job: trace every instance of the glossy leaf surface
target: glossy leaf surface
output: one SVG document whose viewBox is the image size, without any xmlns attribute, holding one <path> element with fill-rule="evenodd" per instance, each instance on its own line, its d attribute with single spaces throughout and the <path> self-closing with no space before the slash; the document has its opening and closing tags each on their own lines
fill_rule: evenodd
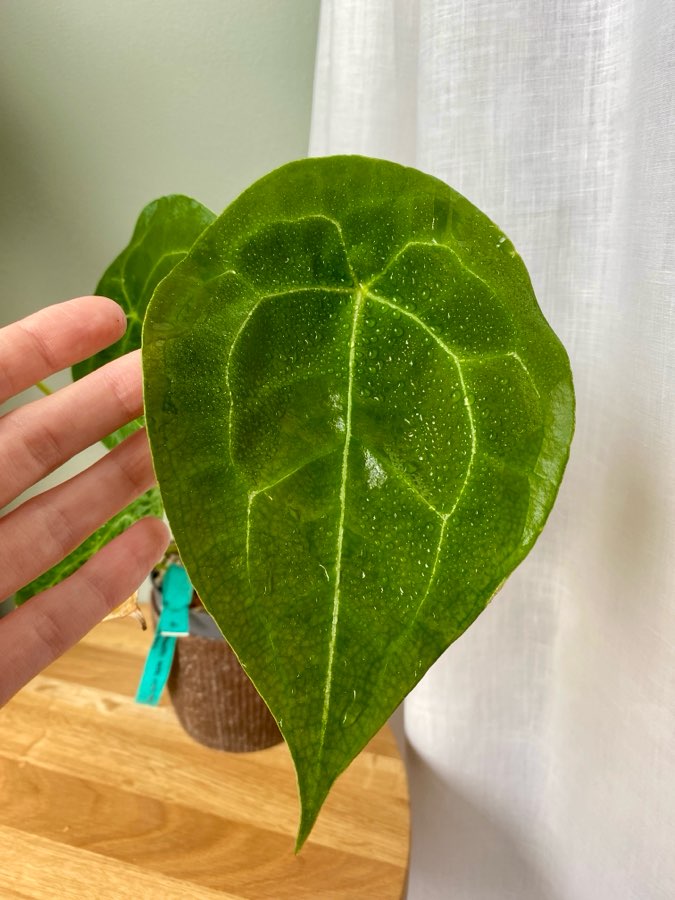
<svg viewBox="0 0 675 900">
<path fill-rule="evenodd" d="M 298 842 L 305 840 L 331 784 L 448 645 L 465 630 L 532 546 L 552 506 L 566 461 L 573 429 L 573 388 L 567 355 L 541 314 L 523 263 L 500 230 L 465 199 L 433 177 L 387 162 L 354 156 L 293 162 L 255 183 L 229 207 L 160 286 L 147 312 L 143 353 L 148 431 L 164 503 L 181 554 L 196 588 L 277 719 L 296 764 L 302 809 Z"/>
<path fill-rule="evenodd" d="M 170 195 L 153 201 L 143 209 L 137 221 L 129 244 L 107 269 L 96 287 L 95 294 L 113 299 L 121 305 L 127 316 L 128 325 L 125 335 L 117 342 L 72 367 L 73 380 L 78 379 L 108 362 L 140 347 L 142 325 L 148 303 L 157 285 L 185 255 L 200 234 L 216 218 L 213 213 L 195 200 L 181 195 Z M 142 425 L 142 418 L 119 429 L 103 441 L 110 449 Z"/>
</svg>

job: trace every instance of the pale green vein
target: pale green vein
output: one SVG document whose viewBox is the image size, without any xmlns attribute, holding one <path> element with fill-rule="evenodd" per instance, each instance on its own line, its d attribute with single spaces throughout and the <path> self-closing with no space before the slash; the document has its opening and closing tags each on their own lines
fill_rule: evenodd
<svg viewBox="0 0 675 900">
<path fill-rule="evenodd" d="M 345 290 L 351 293 L 359 286 L 359 282 L 350 262 L 347 245 L 341 225 L 337 220 L 324 214 L 313 213 L 308 215 L 291 218 L 275 218 L 275 224 L 295 224 L 308 221 L 315 219 L 326 221 L 334 226 L 343 249 L 348 269 L 353 281 L 353 285 L 340 288 L 332 288 L 335 290 Z M 242 233 L 240 237 L 240 244 L 261 233 L 259 228 Z M 202 282 L 205 284 L 218 279 L 223 275 L 228 274 L 228 270 L 212 277 Z M 306 289 L 321 289 L 323 288 L 311 286 Z M 250 282 L 248 282 L 255 291 L 259 290 Z M 240 276 L 244 281 L 243 276 Z"/>
<path fill-rule="evenodd" d="M 151 224 L 136 241 L 131 243 L 122 254 L 122 264 L 120 276 L 118 276 L 122 290 L 129 306 L 131 308 L 132 304 L 126 286 L 126 275 L 128 263 L 132 255 L 146 240 L 152 228 Z M 182 251 L 185 253 L 188 251 Z"/>
<path fill-rule="evenodd" d="M 305 460 L 293 469 L 261 488 L 252 489 L 250 493 L 255 496 L 268 492 L 291 477 L 298 472 L 312 464 L 330 455 L 335 452 L 337 448 L 331 448 Z"/>
<path fill-rule="evenodd" d="M 317 216 L 315 217 L 323 218 L 333 224 L 337 231 L 345 254 L 345 257 L 350 274 L 356 287 L 359 283 L 356 274 L 353 269 L 350 261 L 348 248 L 341 225 L 337 220 L 327 216 Z"/>
<path fill-rule="evenodd" d="M 442 521 L 434 559 L 430 575 L 425 592 L 417 606 L 413 615 L 407 626 L 407 631 L 411 628 L 425 604 L 433 586 L 441 554 L 447 523 L 452 513 L 447 513 L 442 516 Z"/>
<path fill-rule="evenodd" d="M 132 308 L 132 304 L 126 285 L 126 280 L 124 276 L 119 279 L 121 289 L 126 302 L 130 311 Z"/>
<path fill-rule="evenodd" d="M 228 275 L 233 275 L 254 294 L 261 300 L 280 298 L 297 294 L 322 292 L 326 293 L 353 294 L 355 288 L 347 286 L 342 287 L 336 286 L 318 285 L 296 286 L 281 289 L 274 292 L 262 294 L 259 286 L 255 285 L 252 281 L 233 269 L 227 269 L 203 281 L 203 285 L 207 285 L 219 280 Z"/>
<path fill-rule="evenodd" d="M 341 225 L 338 221 L 329 216 L 322 214 L 310 214 L 310 215 L 293 218 L 279 218 L 274 221 L 278 223 L 293 224 L 308 221 L 312 219 L 318 219 L 328 222 L 334 226 L 343 249 L 348 269 L 354 284 L 350 286 L 331 286 L 311 285 L 286 289 L 262 296 L 266 298 L 281 297 L 286 295 L 310 291 L 319 291 L 341 293 L 353 293 L 354 289 L 358 288 L 359 282 L 350 262 L 347 245 Z M 260 288 L 248 279 L 232 269 L 228 269 L 213 276 L 203 281 L 204 286 L 228 274 L 234 274 L 256 294 L 260 294 Z M 249 239 L 259 233 L 259 229 L 244 233 L 243 237 Z"/>
<path fill-rule="evenodd" d="M 384 470 L 406 486 L 411 493 L 415 494 L 420 501 L 432 512 L 440 519 L 444 519 L 446 514 L 439 511 L 411 481 L 399 469 L 392 465 L 391 468 L 388 467 Z"/>
<path fill-rule="evenodd" d="M 127 266 L 131 253 L 142 243 L 145 238 L 145 234 L 135 242 L 129 245 L 121 255 L 121 269 L 120 274 L 116 276 L 119 282 L 122 293 L 129 309 L 134 308 L 126 286 L 126 272 Z M 118 260 L 114 261 L 113 266 L 115 266 Z M 105 272 L 104 279 L 106 274 Z"/>
<path fill-rule="evenodd" d="M 277 479 L 261 488 L 249 491 L 248 498 L 246 528 L 246 552 L 247 570 L 250 578 L 250 539 L 251 519 L 253 503 L 259 495 L 267 493 L 275 487 L 284 482 L 300 471 L 317 461 L 337 451 L 333 448 L 328 451 L 323 452 L 301 463 L 289 472 L 286 473 Z"/>
<path fill-rule="evenodd" d="M 541 395 L 533 376 L 520 355 L 516 350 L 511 351 L 506 351 L 495 354 L 479 354 L 459 357 L 461 363 L 469 365 L 503 359 L 512 358 L 518 363 L 525 373 L 539 399 Z"/>
<path fill-rule="evenodd" d="M 257 495 L 258 494 L 254 491 L 248 493 L 248 497 L 245 541 L 246 565 L 249 585 L 252 585 L 251 579 L 250 558 L 250 543 L 251 521 L 253 503 Z"/>
<path fill-rule="evenodd" d="M 470 456 L 464 479 L 451 510 L 447 515 L 452 516 L 457 508 L 470 479 L 477 448 L 477 432 L 471 404 L 465 382 L 460 358 L 443 340 L 439 335 L 414 313 L 385 298 L 368 291 L 367 296 L 374 301 L 391 308 L 410 319 L 430 336 L 454 363 L 469 423 L 471 446 Z"/>
<path fill-rule="evenodd" d="M 374 277 L 370 281 L 365 287 L 367 291 L 380 279 L 384 276 L 403 254 L 407 250 L 412 247 L 423 247 L 427 249 L 448 251 L 456 260 L 462 269 L 484 285 L 494 297 L 494 292 L 490 284 L 471 268 L 466 263 L 453 247 L 448 244 L 442 243 L 419 240 L 412 240 L 405 243 L 387 262 L 382 270 Z"/>
<path fill-rule="evenodd" d="M 278 653 L 272 630 L 269 621 L 263 614 L 260 608 L 259 604 L 255 604 L 255 608 L 258 620 L 271 648 L 271 658 L 276 672 L 280 673 L 278 658 Z M 250 564 L 250 524 L 252 503 L 255 498 L 249 494 L 248 501 L 246 529 L 246 540 L 245 544 L 247 576 L 249 587 L 252 591 L 252 584 Z"/>
<path fill-rule="evenodd" d="M 168 252 L 159 257 L 151 269 L 145 280 L 139 296 L 141 299 L 145 294 L 146 290 L 154 274 L 162 263 L 167 259 L 176 256 L 185 256 L 188 248 Z"/>
<path fill-rule="evenodd" d="M 310 213 L 310 214 L 293 218 L 275 218 L 275 223 L 295 224 L 301 222 L 306 222 L 315 219 L 326 221 L 334 226 L 337 232 L 345 254 L 345 257 L 349 271 L 354 283 L 351 289 L 353 291 L 359 284 L 358 280 L 350 262 L 348 248 L 340 222 L 330 216 L 320 213 Z M 251 235 L 259 232 L 254 231 L 249 233 Z"/>
<path fill-rule="evenodd" d="M 259 298 L 265 300 L 279 298 L 300 294 L 314 292 L 334 293 L 343 294 L 354 294 L 354 289 L 350 287 L 316 286 L 308 286 L 282 290 L 277 292 L 264 294 Z M 258 289 L 254 288 L 255 292 L 258 293 Z"/>
<path fill-rule="evenodd" d="M 364 286 L 367 291 L 382 278 L 402 255 L 406 250 L 412 247 L 423 247 L 427 249 L 448 251 L 452 255 L 463 270 L 482 284 L 488 291 L 495 302 L 506 314 L 515 329 L 516 324 L 511 310 L 503 303 L 498 300 L 493 288 L 486 280 L 470 267 L 451 245 L 444 243 L 432 242 L 420 240 L 411 240 L 403 245 L 387 262 L 382 270 Z"/>
<path fill-rule="evenodd" d="M 228 420 L 228 431 L 230 456 L 234 465 L 234 457 L 232 443 L 234 408 L 234 397 L 230 380 L 230 367 L 236 345 L 251 319 L 262 303 L 295 293 L 302 293 L 314 290 L 332 290 L 327 288 L 298 288 L 292 291 L 285 291 L 278 294 L 266 294 L 258 297 L 239 327 L 233 339 L 229 349 L 225 372 L 225 379 L 230 401 Z M 218 276 L 232 275 L 246 282 L 235 270 L 229 270 Z M 336 288 L 332 291 L 339 293 L 354 293 L 347 289 Z"/>
<path fill-rule="evenodd" d="M 325 221 L 333 225 L 337 232 L 344 251 L 348 268 L 354 282 L 354 287 L 358 287 L 358 280 L 350 262 L 348 248 L 340 222 L 328 215 L 319 213 L 310 213 L 310 214 L 292 219 L 276 219 L 275 222 L 291 223 L 304 222 L 313 219 L 317 219 Z"/>
<path fill-rule="evenodd" d="M 541 395 L 536 383 L 529 369 L 518 353 L 515 351 L 510 351 L 505 355 L 515 359 L 522 368 L 530 381 L 534 390 L 537 395 L 537 397 L 541 399 Z"/>
<path fill-rule="evenodd" d="M 339 495 L 340 509 L 337 536 L 335 579 L 326 679 L 323 695 L 323 704 L 320 734 L 318 759 L 320 759 L 324 746 L 328 720 L 332 687 L 334 659 L 340 606 L 340 582 L 346 501 L 349 455 L 351 437 L 354 375 L 355 365 L 357 329 L 359 316 L 364 300 L 364 291 L 360 289 L 355 292 L 354 310 L 349 348 L 347 402 L 344 445 Z"/>
<path fill-rule="evenodd" d="M 261 296 L 253 305 L 239 327 L 231 343 L 225 369 L 225 381 L 230 400 L 228 416 L 228 441 L 230 458 L 234 467 L 233 436 L 234 398 L 230 378 L 230 369 L 233 356 L 234 350 L 239 339 L 251 318 L 264 299 Z M 233 269 L 222 273 L 220 277 L 230 274 L 237 276 L 237 273 Z"/>
</svg>

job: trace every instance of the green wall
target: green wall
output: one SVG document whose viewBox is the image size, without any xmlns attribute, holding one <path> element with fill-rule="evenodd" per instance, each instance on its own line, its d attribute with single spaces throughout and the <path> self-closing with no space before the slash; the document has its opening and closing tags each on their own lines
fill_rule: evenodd
<svg viewBox="0 0 675 900">
<path fill-rule="evenodd" d="M 319 0 L 0 0 L 0 322 L 4 323 L 57 300 L 92 291 L 103 268 L 128 240 L 136 214 L 146 202 L 163 193 L 186 192 L 219 211 L 253 180 L 281 163 L 307 154 Z"/>
<path fill-rule="evenodd" d="M 151 199 L 170 192 L 188 193 L 218 212 L 252 181 L 278 165 L 307 154 L 319 0 L 0 0 L 0 326 L 53 302 L 92 292 L 104 268 L 128 241 L 137 213 Z M 93 461 L 101 451 L 93 447 L 54 474 L 47 483 L 59 481 Z M 34 388 L 14 402 L 27 402 L 40 396 Z M 56 388 L 67 380 L 65 373 L 49 381 Z"/>
</svg>

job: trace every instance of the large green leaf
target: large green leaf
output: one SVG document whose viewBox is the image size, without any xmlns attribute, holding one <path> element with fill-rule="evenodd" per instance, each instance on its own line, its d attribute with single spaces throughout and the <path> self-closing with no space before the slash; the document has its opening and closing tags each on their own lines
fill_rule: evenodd
<svg viewBox="0 0 675 900">
<path fill-rule="evenodd" d="M 163 512 L 159 491 L 153 488 L 139 497 L 122 510 L 107 523 L 95 532 L 61 562 L 18 591 L 14 597 L 16 604 L 21 604 L 36 595 L 59 583 L 79 569 L 91 556 L 141 518 L 148 516 L 162 516 Z"/>
<path fill-rule="evenodd" d="M 119 303 L 127 314 L 128 325 L 125 335 L 117 342 L 72 367 L 72 376 L 76 380 L 105 364 L 141 346 L 141 333 L 143 320 L 148 303 L 157 285 L 185 255 L 200 234 L 215 218 L 215 214 L 193 199 L 180 195 L 168 195 L 149 203 L 142 211 L 135 226 L 130 243 L 117 257 L 104 273 L 95 290 L 96 295 L 110 297 Z M 141 418 L 119 429 L 102 441 L 109 447 L 113 447 L 140 427 L 143 423 Z"/>
<path fill-rule="evenodd" d="M 539 535 L 559 487 L 573 430 L 573 388 L 567 355 L 541 314 L 523 263 L 500 230 L 464 198 L 433 177 L 387 162 L 354 156 L 292 162 L 254 184 L 227 209 L 156 291 L 145 318 L 143 355 L 148 429 L 163 501 L 184 562 L 196 588 L 278 721 L 296 764 L 302 809 L 298 843 L 304 842 L 331 784 L 442 652 L 475 619 Z"/>
<path fill-rule="evenodd" d="M 72 376 L 77 379 L 141 345 L 141 326 L 149 300 L 158 283 L 185 255 L 198 236 L 215 218 L 214 214 L 196 201 L 182 195 L 172 195 L 154 200 L 143 209 L 137 221 L 130 243 L 110 265 L 97 285 L 96 294 L 110 297 L 120 303 L 127 315 L 128 329 L 121 340 L 72 367 Z M 162 515 L 162 507 L 158 492 L 154 488 L 128 506 L 67 557 L 15 595 L 16 602 L 21 603 L 38 593 L 58 583 L 74 572 L 93 554 L 138 519 L 146 515 Z M 103 443 L 110 449 L 143 425 L 143 419 L 139 418 L 104 438 Z"/>
</svg>

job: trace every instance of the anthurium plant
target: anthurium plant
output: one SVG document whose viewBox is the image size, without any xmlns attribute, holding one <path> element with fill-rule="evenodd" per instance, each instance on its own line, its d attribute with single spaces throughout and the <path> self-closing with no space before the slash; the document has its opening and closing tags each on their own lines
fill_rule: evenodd
<svg viewBox="0 0 675 900">
<path fill-rule="evenodd" d="M 138 502 L 138 513 L 163 505 L 192 583 L 276 719 L 295 762 L 301 805 L 298 846 L 306 839 L 331 785 L 433 663 L 481 612 L 536 541 L 554 502 L 567 460 L 574 422 L 574 396 L 568 356 L 539 309 L 525 266 L 504 233 L 466 199 L 432 176 L 385 161 L 347 155 L 292 162 L 254 183 L 217 218 L 194 200 L 178 196 L 162 198 L 143 210 L 130 245 L 108 269 L 96 290 L 121 302 L 131 323 L 124 341 L 74 369 L 75 377 L 140 344 L 142 321 L 145 416 L 161 497 L 152 491 Z M 90 547 L 21 592 L 23 599 L 61 578 L 84 561 Z M 114 524 L 90 539 L 94 549 L 117 533 Z"/>
</svg>

